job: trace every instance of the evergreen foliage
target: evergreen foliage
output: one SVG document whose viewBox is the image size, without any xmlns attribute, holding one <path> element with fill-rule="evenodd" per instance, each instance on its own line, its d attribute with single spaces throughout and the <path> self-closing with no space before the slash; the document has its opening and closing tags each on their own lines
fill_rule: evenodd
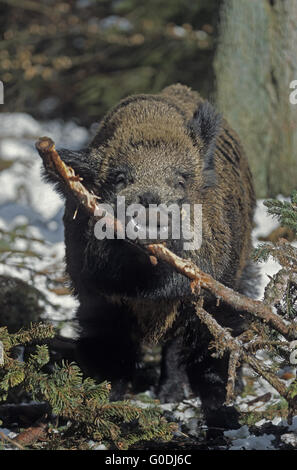
<svg viewBox="0 0 297 470">
<path fill-rule="evenodd" d="M 263 243 L 258 246 L 254 253 L 255 260 L 260 262 L 266 261 L 270 256 L 280 264 L 280 269 L 276 274 L 271 277 L 269 282 L 265 289 L 264 302 L 274 306 L 278 314 L 285 318 L 289 322 L 296 322 L 297 312 L 297 248 L 285 239 L 281 239 L 276 243 Z M 282 226 L 290 228 L 297 234 L 297 191 L 293 191 L 290 201 L 273 200 L 271 199 L 264 202 L 270 214 L 277 218 Z M 282 347 L 270 348 L 275 355 L 275 350 L 283 366 L 292 366 L 292 358 L 291 354 L 297 349 L 294 343 L 292 351 Z M 277 334 L 272 332 L 267 328 L 262 328 L 260 333 L 263 339 L 267 338 L 267 344 L 283 340 Z M 291 385 L 292 397 L 297 394 L 297 381 L 295 380 Z M 278 370 L 281 364 L 278 362 Z"/>
<path fill-rule="evenodd" d="M 268 213 L 277 218 L 282 226 L 288 227 L 292 229 L 297 234 L 297 191 L 294 191 L 291 197 L 291 202 L 286 201 L 274 200 L 267 200 L 264 204 L 268 209 Z"/>
<path fill-rule="evenodd" d="M 48 403 L 54 416 L 64 423 L 68 421 L 66 428 L 67 432 L 62 432 L 55 439 L 53 444 L 51 437 L 43 444 L 42 448 L 65 448 L 75 440 L 78 447 L 87 445 L 88 440 L 101 441 L 121 449 L 125 449 L 139 441 L 154 440 L 166 441 L 171 439 L 175 425 L 167 422 L 161 415 L 161 410 L 155 405 L 143 408 L 128 401 L 109 402 L 110 385 L 106 382 L 98 384 L 91 378 L 83 378 L 82 372 L 76 364 L 70 363 L 54 364 L 51 372 L 44 372 L 44 367 L 49 361 L 49 353 L 47 344 L 37 344 L 35 350 L 25 362 L 13 357 L 13 348 L 18 345 L 24 346 L 31 343 L 42 342 L 54 337 L 53 326 L 39 323 L 26 330 L 10 335 L 6 327 L 0 328 L 0 338 L 4 351 L 4 363 L 0 368 L 0 397 L 2 401 L 7 399 L 9 392 L 18 386 L 34 400 Z"/>
</svg>

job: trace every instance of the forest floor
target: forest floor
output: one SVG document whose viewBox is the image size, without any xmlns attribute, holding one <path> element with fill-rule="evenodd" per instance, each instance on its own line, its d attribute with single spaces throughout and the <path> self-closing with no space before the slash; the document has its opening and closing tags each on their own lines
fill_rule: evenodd
<svg viewBox="0 0 297 470">
<path fill-rule="evenodd" d="M 41 162 L 33 144 L 41 136 L 46 135 L 51 137 L 56 143 L 57 148 L 79 149 L 88 144 L 90 137 L 90 132 L 72 122 L 65 123 L 57 120 L 40 124 L 29 115 L 18 113 L 9 114 L 1 113 L 0 118 L 0 231 L 25 230 L 26 235 L 43 240 L 43 245 L 35 241 L 30 243 L 30 250 L 34 250 L 40 256 L 31 258 L 28 266 L 25 261 L 20 269 L 18 255 L 13 255 L 4 261 L 0 259 L 0 274 L 9 274 L 33 283 L 47 298 L 44 317 L 58 326 L 62 335 L 72 337 L 76 335 L 76 327 L 73 315 L 77 303 L 65 288 L 54 287 L 48 278 L 63 276 L 63 263 L 64 251 L 62 218 L 63 214 L 63 202 L 50 186 L 42 181 L 40 174 Z M 199 399 L 190 398 L 180 403 L 170 403 L 161 405 L 167 418 L 176 421 L 179 425 L 179 430 L 172 442 L 161 444 L 152 443 L 137 445 L 136 448 L 147 449 L 185 450 L 196 449 L 275 449 L 297 448 L 297 416 L 289 426 L 284 416 L 286 412 L 286 405 L 273 388 L 265 381 L 256 377 L 249 368 L 244 367 L 244 390 L 235 402 L 242 413 L 242 427 L 238 430 L 232 430 L 225 432 L 223 437 L 212 441 L 207 440 L 205 436 L 207 430 L 202 418 Z M 263 201 L 259 200 L 257 206 L 253 236 L 254 245 L 271 234 L 278 224 L 272 217 L 268 216 Z M 264 289 L 271 275 L 277 272 L 279 267 L 276 262 L 269 260 L 259 265 L 262 273 L 259 298 L 263 297 Z M 140 395 L 131 397 L 146 407 L 154 397 L 153 390 L 149 389 Z M 148 350 L 146 356 L 146 367 L 156 367 L 159 351 L 155 350 Z M 278 374 L 288 386 L 295 375 L 296 370 L 292 368 L 287 370 L 279 370 Z M 29 248 L 26 240 L 20 239 L 15 241 L 14 248 L 25 251 Z M 272 365 L 271 358 L 259 350 L 257 355 L 268 367 Z M 1 431 L 11 436 L 11 429 L 2 428 Z M 104 443 L 94 448 L 105 449 Z"/>
</svg>

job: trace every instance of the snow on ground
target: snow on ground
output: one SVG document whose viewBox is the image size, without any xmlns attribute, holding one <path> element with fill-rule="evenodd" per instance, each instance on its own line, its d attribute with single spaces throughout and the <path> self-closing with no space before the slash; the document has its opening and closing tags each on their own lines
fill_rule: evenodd
<svg viewBox="0 0 297 470">
<path fill-rule="evenodd" d="M 48 184 L 44 183 L 40 177 L 41 161 L 33 144 L 40 136 L 47 135 L 55 141 L 57 148 L 64 147 L 74 149 L 80 149 L 87 145 L 90 138 L 88 131 L 72 122 L 65 123 L 58 120 L 44 123 L 40 123 L 30 116 L 22 113 L 0 113 L 0 160 L 7 161 L 7 169 L 0 171 L 0 229 L 8 231 L 20 225 L 28 225 L 28 233 L 33 237 L 45 240 L 46 244 L 35 243 L 31 246 L 42 256 L 32 260 L 31 268 L 40 271 L 51 266 L 56 270 L 56 274 L 62 274 L 64 252 L 62 219 L 63 213 L 63 202 Z M 69 295 L 58 295 L 48 290 L 44 277 L 36 276 L 36 285 L 46 296 L 52 305 L 46 305 L 47 317 L 54 321 L 69 320 L 73 317 L 77 302 Z M 250 434 L 249 427 L 245 426 L 239 430 L 226 432 L 225 437 L 230 441 L 230 449 L 274 449 L 274 435 L 264 434 L 257 436 Z M 199 407 L 199 402 L 188 400 L 180 404 L 163 404 L 164 411 L 173 413 L 174 418 L 184 424 L 189 435 L 195 436 L 197 425 L 196 411 Z M 256 225 L 253 234 L 254 245 L 257 246 L 259 236 L 267 236 L 279 225 L 267 212 L 262 200 L 259 199 L 255 216 Z M 246 403 L 256 396 L 261 396 L 269 392 L 271 396 L 270 404 L 277 403 L 279 399 L 278 395 L 263 379 L 255 380 L 254 394 L 244 398 L 238 396 L 237 403 L 242 411 L 252 410 Z M 279 270 L 279 264 L 270 259 L 259 265 L 262 274 L 259 298 L 263 298 L 264 289 L 270 277 Z M 29 282 L 31 278 L 30 271 L 21 270 L 0 263 L 0 274 L 11 274 Z M 297 443 L 297 417 L 292 426 L 287 428 L 287 433 L 282 436 L 282 443 Z M 61 333 L 72 336 L 75 332 L 71 323 L 67 323 Z M 26 242 L 20 239 L 15 246 L 20 249 L 24 248 Z M 286 424 L 278 417 L 272 424 L 282 426 Z M 253 376 L 253 372 L 244 368 L 246 378 Z M 269 422 L 265 420 L 260 425 Z"/>
<path fill-rule="evenodd" d="M 275 450 L 273 443 L 275 436 L 272 434 L 267 435 L 266 433 L 261 436 L 255 436 L 250 434 L 247 424 L 238 430 L 228 431 L 224 432 L 225 437 L 232 439 L 232 444 L 229 450 Z"/>
<path fill-rule="evenodd" d="M 41 180 L 41 160 L 35 148 L 35 141 L 45 134 L 54 140 L 58 148 L 65 147 L 72 149 L 78 149 L 87 145 L 89 137 L 88 131 L 72 122 L 66 123 L 57 120 L 41 124 L 29 115 L 22 113 L 0 113 L 0 159 L 11 163 L 10 167 L 0 172 L 0 229 L 9 231 L 21 225 L 29 225 L 28 234 L 33 237 L 47 241 L 45 245 L 34 243 L 30 247 L 41 255 L 41 259 L 33 259 L 31 265 L 34 270 L 41 271 L 50 265 L 57 268 L 57 275 L 63 267 L 64 250 L 62 217 L 63 213 L 63 201 L 48 184 Z M 54 307 L 47 306 L 47 313 L 50 318 L 57 321 L 71 318 L 75 310 L 76 302 L 70 295 L 59 296 L 49 291 L 46 286 L 44 277 L 36 276 L 37 287 L 45 294 Z M 31 275 L 30 271 L 11 268 L 11 259 L 9 265 L 0 264 L 0 274 L 11 274 L 26 280 L 30 281 Z M 25 241 L 20 239 L 16 243 L 16 248 L 24 249 Z M 63 334 L 70 333 L 65 326 Z M 55 309 L 55 305 L 60 305 L 60 310 Z"/>
</svg>

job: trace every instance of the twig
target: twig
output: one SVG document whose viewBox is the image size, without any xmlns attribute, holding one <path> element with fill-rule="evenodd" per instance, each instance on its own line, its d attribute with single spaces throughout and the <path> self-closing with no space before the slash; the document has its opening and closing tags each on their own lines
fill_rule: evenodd
<svg viewBox="0 0 297 470">
<path fill-rule="evenodd" d="M 17 442 L 7 436 L 2 432 L 0 432 L 0 438 L 5 441 L 6 441 L 12 445 L 16 447 L 20 450 L 25 450 L 24 447 Z"/>
<path fill-rule="evenodd" d="M 297 337 L 297 331 L 295 326 L 287 325 L 278 315 L 274 314 L 270 306 L 258 301 L 245 296 L 225 286 L 208 274 L 202 271 L 193 263 L 189 260 L 182 259 L 173 253 L 164 246 L 159 244 L 148 245 L 149 251 L 158 258 L 163 260 L 170 264 L 179 272 L 183 274 L 193 281 L 193 286 L 197 286 L 205 289 L 209 291 L 217 297 L 227 303 L 235 309 L 241 312 L 246 312 L 251 314 L 269 324 L 290 341 Z"/>
<path fill-rule="evenodd" d="M 46 423 L 39 423 L 38 425 L 30 427 L 26 429 L 16 436 L 13 440 L 13 442 L 18 444 L 22 446 L 27 446 L 31 445 L 40 439 L 45 437 L 46 433 L 47 425 Z"/>
<path fill-rule="evenodd" d="M 226 403 L 229 404 L 234 400 L 235 391 L 236 371 L 240 364 L 240 351 L 236 350 L 232 350 L 230 353 L 229 362 L 228 373 L 228 377 L 226 389 Z"/>
<path fill-rule="evenodd" d="M 97 203 L 98 197 L 90 193 L 81 182 L 82 180 L 79 175 L 76 175 L 74 170 L 63 162 L 55 149 L 55 144 L 49 137 L 41 137 L 36 144 L 36 147 L 43 160 L 44 165 L 47 170 L 56 174 L 59 175 L 65 184 L 75 195 L 82 206 L 93 216 L 95 212 L 99 218 L 103 213 Z M 121 223 L 111 215 L 107 214 L 104 214 L 108 224 L 113 225 L 113 226 L 116 233 L 123 233 L 123 228 Z"/>
<path fill-rule="evenodd" d="M 196 312 L 201 322 L 206 325 L 213 336 L 219 343 L 220 347 L 220 351 L 223 350 L 228 351 L 231 353 L 236 353 L 237 362 L 240 359 L 250 365 L 255 372 L 264 378 L 284 397 L 288 400 L 286 386 L 279 380 L 277 376 L 264 369 L 260 362 L 254 357 L 247 353 L 243 344 L 231 335 L 227 330 L 217 323 L 215 319 L 198 304 L 196 307 Z M 231 370 L 234 370 L 234 366 L 231 366 Z"/>
<path fill-rule="evenodd" d="M 97 201 L 95 196 L 91 195 L 81 183 L 82 178 L 75 174 L 74 170 L 63 162 L 55 149 L 55 144 L 49 137 L 41 137 L 36 144 L 36 147 L 43 160 L 44 165 L 47 170 L 51 172 L 51 171 L 60 176 L 65 184 L 76 196 L 81 204 L 85 207 L 90 208 L 88 209 L 94 213 L 97 206 Z"/>
</svg>

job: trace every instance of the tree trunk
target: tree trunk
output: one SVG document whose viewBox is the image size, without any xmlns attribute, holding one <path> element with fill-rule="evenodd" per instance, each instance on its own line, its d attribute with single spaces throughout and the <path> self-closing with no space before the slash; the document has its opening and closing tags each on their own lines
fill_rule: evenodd
<svg viewBox="0 0 297 470">
<path fill-rule="evenodd" d="M 214 63 L 217 83 L 217 102 L 219 107 L 239 135 L 251 165 L 258 197 L 268 197 L 280 194 L 289 195 L 297 185 L 297 105 L 290 104 L 290 82 L 297 79 L 297 0 L 225 0 L 221 10 L 221 21 L 220 38 Z"/>
</svg>

